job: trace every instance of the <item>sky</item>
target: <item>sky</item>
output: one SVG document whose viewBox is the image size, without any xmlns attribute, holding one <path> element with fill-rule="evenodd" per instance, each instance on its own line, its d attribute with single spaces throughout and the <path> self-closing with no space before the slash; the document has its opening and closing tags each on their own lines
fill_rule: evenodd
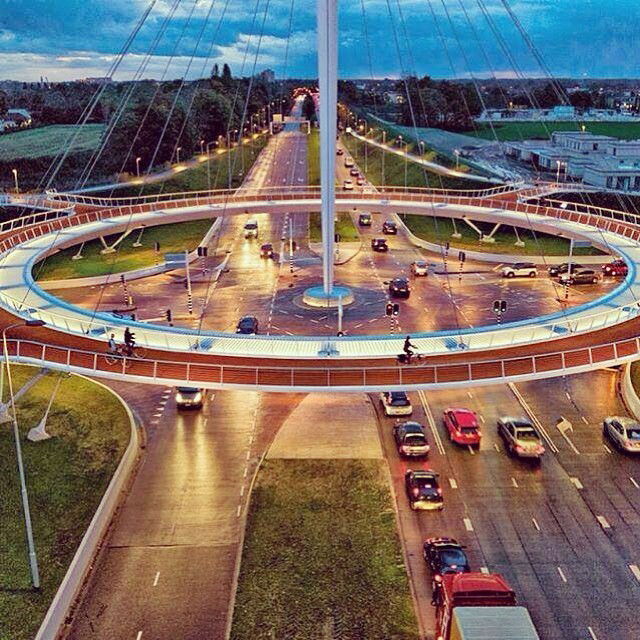
<svg viewBox="0 0 640 640">
<path fill-rule="evenodd" d="M 270 67 L 278 77 L 307 78 L 316 77 L 315 0 L 0 0 L 0 80 L 36 81 L 42 76 L 54 81 L 113 75 L 115 79 L 199 77 L 208 75 L 214 63 L 228 63 L 234 75 L 249 75 Z M 549 71 L 555 76 L 583 78 L 640 77 L 640 47 L 636 46 L 640 27 L 640 0 L 339 0 L 339 75 L 343 78 L 379 78 L 413 74 L 437 77 L 542 77 Z"/>
</svg>

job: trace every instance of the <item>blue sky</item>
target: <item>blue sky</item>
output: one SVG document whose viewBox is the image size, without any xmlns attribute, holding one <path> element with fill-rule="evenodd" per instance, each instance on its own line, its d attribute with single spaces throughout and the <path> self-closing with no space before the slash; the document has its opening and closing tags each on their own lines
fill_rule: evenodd
<svg viewBox="0 0 640 640">
<path fill-rule="evenodd" d="M 273 68 L 280 77 L 313 77 L 316 73 L 315 48 L 315 0 L 292 0 L 278 0 L 51 0 L 0 0 L 0 79 L 37 80 L 42 74 L 52 81 L 105 75 L 145 10 L 154 5 L 115 76 L 122 80 L 136 75 L 156 78 L 195 77 L 208 72 L 214 62 L 228 62 L 235 74 L 250 74 L 253 69 Z M 579 77 L 640 77 L 640 47 L 636 46 L 640 27 L 640 2 L 634 0 L 340 0 L 340 77 L 381 77 L 412 73 L 443 77 L 544 75 L 504 7 L 507 3 L 555 75 Z M 503 42 L 498 44 L 493 28 Z"/>
</svg>

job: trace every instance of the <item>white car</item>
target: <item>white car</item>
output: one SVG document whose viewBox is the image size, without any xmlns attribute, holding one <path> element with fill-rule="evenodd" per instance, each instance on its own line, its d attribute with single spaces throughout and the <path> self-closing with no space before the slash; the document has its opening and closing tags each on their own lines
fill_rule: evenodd
<svg viewBox="0 0 640 640">
<path fill-rule="evenodd" d="M 421 260 L 419 260 L 411 263 L 411 272 L 414 276 L 419 277 L 428 276 L 428 262 Z"/>
<path fill-rule="evenodd" d="M 343 186 L 344 190 L 353 190 L 354 188 L 353 181 L 349 179 L 348 180 L 344 180 Z"/>
<path fill-rule="evenodd" d="M 538 274 L 538 270 L 535 264 L 531 263 L 515 263 L 515 264 L 504 266 L 501 271 L 502 276 L 507 278 L 520 277 L 536 277 Z"/>
<path fill-rule="evenodd" d="M 177 387 L 175 396 L 177 408 L 181 409 L 184 408 L 202 408 L 205 392 L 203 389 L 192 387 Z"/>
<path fill-rule="evenodd" d="M 611 416 L 604 419 L 603 424 L 603 435 L 607 437 L 618 449 L 628 452 L 640 453 L 640 424 L 631 418 L 622 416 Z"/>
<path fill-rule="evenodd" d="M 386 416 L 406 416 L 412 414 L 412 406 L 410 401 L 405 392 L 384 392 L 380 394 L 380 401 Z"/>
</svg>

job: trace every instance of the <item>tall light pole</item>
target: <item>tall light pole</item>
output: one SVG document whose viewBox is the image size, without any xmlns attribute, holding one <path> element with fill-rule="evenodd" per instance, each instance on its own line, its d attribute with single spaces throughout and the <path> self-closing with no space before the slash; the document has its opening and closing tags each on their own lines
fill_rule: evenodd
<svg viewBox="0 0 640 640">
<path fill-rule="evenodd" d="M 382 148 L 382 159 L 381 157 L 382 168 L 381 175 L 382 173 L 382 183 L 383 187 L 386 183 L 385 174 L 385 161 L 386 149 Z M 387 130 L 383 129 L 382 134 L 382 143 L 384 148 L 386 147 L 386 131 Z"/>
<path fill-rule="evenodd" d="M 177 164 L 181 163 L 180 162 L 180 152 L 182 148 L 181 146 L 178 146 L 176 150 L 177 158 Z"/>
<path fill-rule="evenodd" d="M 9 388 L 15 446 L 21 491 L 21 496 L 28 550 L 28 554 L 32 584 L 35 589 L 40 588 L 40 579 L 36 552 L 33 534 L 30 510 L 22 453 L 20 437 L 11 376 L 6 335 L 8 330 L 21 326 L 42 326 L 46 323 L 41 320 L 27 320 L 22 323 L 15 323 L 4 328 L 2 332 L 2 341 Z"/>
<path fill-rule="evenodd" d="M 207 143 L 206 147 L 207 161 L 207 179 L 208 189 L 211 190 L 211 177 L 210 164 L 211 160 L 210 153 L 210 148 L 212 145 L 215 146 L 217 145 L 217 141 L 212 141 Z"/>
<path fill-rule="evenodd" d="M 140 177 L 140 162 L 142 158 L 138 156 L 137 158 L 136 156 L 136 171 L 137 177 Z"/>
<path fill-rule="evenodd" d="M 16 194 L 19 194 L 18 172 L 16 168 L 14 168 L 12 171 L 14 177 L 15 187 Z"/>
<path fill-rule="evenodd" d="M 459 162 L 460 150 L 456 149 L 454 149 L 454 153 L 456 160 L 456 170 L 460 169 L 459 168 Z"/>
<path fill-rule="evenodd" d="M 205 140 L 203 139 L 201 139 L 199 145 L 200 143 L 200 151 L 201 155 L 204 155 L 204 146 Z"/>
</svg>

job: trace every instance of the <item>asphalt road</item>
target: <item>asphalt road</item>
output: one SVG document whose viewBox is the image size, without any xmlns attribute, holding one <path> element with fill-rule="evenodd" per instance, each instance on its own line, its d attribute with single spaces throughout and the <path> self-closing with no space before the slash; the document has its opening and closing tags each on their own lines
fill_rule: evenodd
<svg viewBox="0 0 640 640">
<path fill-rule="evenodd" d="M 640 622 L 634 612 L 640 602 L 640 585 L 630 566 L 638 564 L 637 538 L 640 524 L 639 497 L 640 461 L 612 450 L 602 437 L 601 424 L 603 416 L 627 413 L 616 395 L 616 373 L 607 370 L 573 377 L 518 385 L 515 392 L 508 386 L 410 394 L 414 408 L 414 418 L 426 425 L 432 447 L 428 462 L 399 460 L 391 434 L 393 419 L 380 417 L 383 448 L 388 459 L 397 497 L 402 534 L 409 555 L 411 571 L 427 631 L 433 628 L 428 574 L 421 558 L 421 540 L 433 536 L 451 536 L 467 546 L 472 569 L 502 573 L 515 589 L 522 604 L 527 605 L 543 640 L 629 640 L 640 637 Z M 549 436 L 544 459 L 539 467 L 509 457 L 495 429 L 497 418 L 503 415 L 527 415 L 527 411 L 542 424 Z M 439 471 L 446 505 L 442 512 L 412 512 L 408 506 L 403 483 L 405 469 L 424 467 Z M 484 434 L 480 451 L 474 452 L 451 443 L 442 425 L 442 411 L 448 407 L 468 407 L 479 414 Z M 561 415 L 572 422 L 574 430 L 563 437 L 554 426 Z"/>
</svg>

